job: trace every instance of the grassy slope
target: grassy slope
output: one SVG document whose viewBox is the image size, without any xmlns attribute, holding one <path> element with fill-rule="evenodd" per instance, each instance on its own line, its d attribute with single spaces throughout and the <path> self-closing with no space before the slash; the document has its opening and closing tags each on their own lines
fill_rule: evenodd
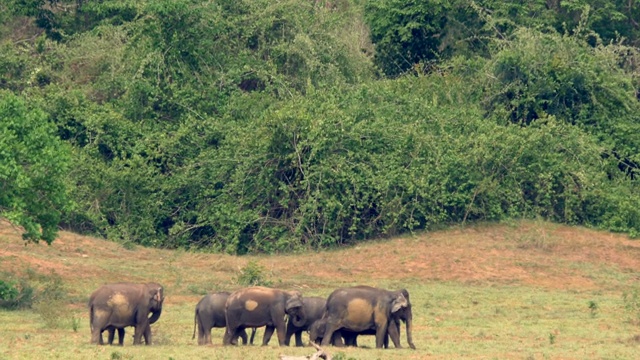
<svg viewBox="0 0 640 360">
<path fill-rule="evenodd" d="M 640 288 L 640 242 L 628 240 L 624 236 L 539 222 L 524 222 L 508 225 L 483 225 L 368 243 L 347 249 L 295 255 L 242 257 L 140 248 L 127 250 L 118 244 L 63 232 L 53 245 L 24 246 L 18 231 L 4 222 L 0 222 L 0 273 L 6 276 L 31 276 L 55 273 L 62 277 L 68 296 L 56 329 L 46 326 L 42 316 L 43 310 L 0 311 L 0 358 L 43 358 L 202 359 L 277 359 L 279 354 L 311 355 L 311 348 L 278 348 L 274 339 L 269 347 L 220 347 L 222 330 L 214 329 L 214 347 L 198 347 L 192 338 L 194 306 L 205 291 L 239 288 L 235 280 L 239 270 L 252 259 L 266 268 L 265 274 L 275 287 L 300 289 L 304 294 L 325 296 L 338 286 L 366 284 L 394 289 L 404 287 L 410 290 L 415 316 L 414 340 L 419 350 L 373 350 L 373 337 L 363 337 L 359 342 L 365 348 L 353 349 L 329 348 L 330 354 L 344 353 L 346 359 L 419 359 L 484 358 L 517 359 L 561 358 L 566 359 L 604 358 L 634 359 L 640 351 L 640 327 L 628 320 L 632 314 L 625 310 L 622 294 L 633 287 Z M 125 348 L 89 345 L 88 312 L 85 304 L 89 294 L 103 282 L 126 281 L 157 281 L 165 285 L 167 298 L 161 319 L 153 328 L 156 346 L 133 348 L 129 334 Z M 588 307 L 591 302 L 598 305 L 594 315 Z"/>
</svg>

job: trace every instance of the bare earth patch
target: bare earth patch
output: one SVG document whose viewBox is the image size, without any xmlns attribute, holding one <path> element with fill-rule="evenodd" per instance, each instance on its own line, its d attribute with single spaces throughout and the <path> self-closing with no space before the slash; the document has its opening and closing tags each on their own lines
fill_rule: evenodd
<svg viewBox="0 0 640 360">
<path fill-rule="evenodd" d="M 194 253 L 138 247 L 128 251 L 119 244 L 62 231 L 50 247 L 44 243 L 23 245 L 19 230 L 5 221 L 0 221 L 0 271 L 20 274 L 28 268 L 43 273 L 55 272 L 67 281 L 92 281 L 98 284 L 111 281 L 145 281 L 149 276 L 148 270 L 158 266 L 164 269 L 154 274 L 165 278 L 157 281 L 173 281 L 187 268 L 202 277 L 189 276 L 192 282 L 205 284 L 213 278 L 232 283 L 234 274 L 250 260 L 257 261 L 275 278 L 287 283 L 295 279 L 296 286 L 303 288 L 314 288 L 314 282 L 344 284 L 412 279 L 438 281 L 516 283 L 546 288 L 592 289 L 602 285 L 585 270 L 591 267 L 610 267 L 623 272 L 634 272 L 640 270 L 640 241 L 629 240 L 626 236 L 582 228 L 523 221 L 518 226 L 500 225 L 479 225 L 466 228 L 426 233 L 389 240 L 364 243 L 344 249 L 291 255 L 234 257 L 229 255 Z M 307 285 L 302 279 L 310 275 L 314 278 Z M 167 266 L 175 270 L 167 272 Z"/>
</svg>

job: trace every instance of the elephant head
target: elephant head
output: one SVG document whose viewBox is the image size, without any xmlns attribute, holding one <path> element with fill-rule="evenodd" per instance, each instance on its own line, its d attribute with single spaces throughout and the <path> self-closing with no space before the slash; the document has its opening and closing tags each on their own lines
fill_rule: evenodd
<svg viewBox="0 0 640 360">
<path fill-rule="evenodd" d="M 395 292 L 391 302 L 391 314 L 395 314 L 397 313 L 408 306 L 408 302 L 402 291 L 397 291 L 399 292 Z"/>
<path fill-rule="evenodd" d="M 409 294 L 405 288 L 396 292 L 402 295 L 406 302 L 405 306 L 401 306 L 398 310 L 394 312 L 392 308 L 393 317 L 397 319 L 401 320 L 406 323 L 407 341 L 412 350 L 416 348 L 412 340 L 412 311 Z"/>
<path fill-rule="evenodd" d="M 300 327 L 304 326 L 306 322 L 306 318 L 303 305 L 302 296 L 300 292 L 296 291 L 287 291 L 286 294 L 285 312 L 288 315 L 295 326 Z"/>
<path fill-rule="evenodd" d="M 149 311 L 152 313 L 149 319 L 149 324 L 153 324 L 159 319 L 162 312 L 162 304 L 164 300 L 164 294 L 162 286 L 156 283 L 147 283 L 145 285 L 149 302 Z"/>
</svg>

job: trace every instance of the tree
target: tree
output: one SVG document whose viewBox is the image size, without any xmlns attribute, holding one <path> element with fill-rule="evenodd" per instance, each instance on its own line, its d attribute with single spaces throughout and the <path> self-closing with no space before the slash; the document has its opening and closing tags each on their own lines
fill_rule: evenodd
<svg viewBox="0 0 640 360">
<path fill-rule="evenodd" d="M 25 228 L 23 238 L 28 241 L 45 240 L 49 245 L 56 237 L 58 224 L 62 212 L 70 206 L 65 180 L 69 166 L 70 155 L 68 147 L 56 137 L 55 128 L 48 120 L 44 112 L 37 108 L 29 108 L 22 98 L 3 90 L 0 96 L 0 215 Z"/>
</svg>

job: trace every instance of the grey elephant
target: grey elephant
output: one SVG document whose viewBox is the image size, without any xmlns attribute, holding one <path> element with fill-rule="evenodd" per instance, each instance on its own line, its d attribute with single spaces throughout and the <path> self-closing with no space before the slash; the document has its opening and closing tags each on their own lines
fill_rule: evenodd
<svg viewBox="0 0 640 360">
<path fill-rule="evenodd" d="M 306 322 L 301 293 L 297 291 L 286 291 L 278 289 L 257 286 L 239 290 L 231 294 L 228 298 L 225 305 L 226 313 L 226 329 L 223 342 L 224 345 L 232 344 L 232 339 L 236 338 L 241 330 L 248 327 L 259 327 L 266 326 L 263 338 L 263 345 L 267 345 L 275 329 L 280 346 L 285 346 L 285 315 L 289 316 L 294 325 L 301 326 Z"/>
<path fill-rule="evenodd" d="M 318 297 L 302 297 L 303 308 L 303 312 L 305 315 L 305 321 L 301 324 L 296 324 L 290 316 L 287 325 L 285 339 L 285 345 L 290 346 L 291 335 L 295 335 L 296 346 L 300 347 L 304 346 L 302 339 L 302 332 L 309 330 L 309 329 L 313 323 L 321 318 L 324 312 L 326 303 L 326 298 Z"/>
<path fill-rule="evenodd" d="M 322 338 L 322 345 L 329 345 L 334 340 L 333 335 L 338 330 L 360 333 L 375 330 L 376 348 L 382 348 L 387 334 L 393 342 L 396 348 L 400 348 L 399 326 L 397 320 L 400 316 L 406 320 L 407 340 L 411 348 L 415 349 L 412 339 L 412 311 L 407 290 L 392 291 L 366 286 L 355 286 L 357 287 L 341 288 L 336 290 L 328 297 L 325 313 L 322 318 L 326 320 L 326 328 Z"/>
<path fill-rule="evenodd" d="M 360 335 L 375 335 L 376 333 L 374 328 L 365 330 L 360 332 L 356 332 L 341 328 L 343 329 L 336 330 L 333 335 L 330 344 L 338 347 L 347 346 L 352 346 L 357 347 L 357 337 Z M 322 343 L 323 336 L 326 330 L 327 318 L 323 318 L 313 323 L 309 329 L 309 334 L 310 340 L 318 344 Z M 385 335 L 383 344 L 384 348 L 388 348 L 389 342 L 388 330 L 386 335 Z M 399 333 L 399 322 L 395 321 L 388 326 L 395 326 Z"/>
<path fill-rule="evenodd" d="M 150 325 L 156 322 L 161 315 L 164 298 L 163 286 L 153 282 L 144 284 L 128 283 L 118 283 L 104 285 L 92 293 L 88 304 L 90 312 L 91 344 L 103 344 L 102 334 L 105 330 L 109 331 L 109 339 L 112 343 L 114 331 L 118 330 L 120 337 L 120 344 L 123 343 L 125 326 L 134 326 L 134 345 L 140 344 L 143 336 L 147 345 L 152 343 Z"/>
<path fill-rule="evenodd" d="M 196 327 L 198 334 L 198 345 L 205 345 L 212 344 L 211 335 L 212 328 L 226 328 L 225 307 L 226 302 L 231 293 L 227 292 L 218 292 L 205 295 L 198 303 L 195 310 L 194 323 L 194 331 L 192 339 L 195 339 Z M 243 344 L 247 345 L 247 334 L 244 328 L 238 331 L 238 335 L 242 340 Z M 257 329 L 253 328 L 250 342 L 252 345 L 256 330 Z M 234 339 L 233 343 L 237 343 L 237 339 Z"/>
</svg>

